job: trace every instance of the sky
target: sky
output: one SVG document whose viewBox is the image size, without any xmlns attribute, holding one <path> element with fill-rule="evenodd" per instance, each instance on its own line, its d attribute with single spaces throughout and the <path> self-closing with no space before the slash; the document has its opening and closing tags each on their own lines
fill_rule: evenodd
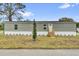
<svg viewBox="0 0 79 59">
<path fill-rule="evenodd" d="M 69 3 L 71 4 L 67 3 L 26 3 L 28 4 L 24 4 L 26 5 L 25 12 L 26 13 L 22 13 L 24 18 L 24 19 L 28 19 L 32 20 L 35 19 L 37 21 L 58 21 L 60 18 L 65 17 L 71 18 L 75 20 L 73 21 L 79 22 L 79 4 L 77 3 Z"/>
</svg>

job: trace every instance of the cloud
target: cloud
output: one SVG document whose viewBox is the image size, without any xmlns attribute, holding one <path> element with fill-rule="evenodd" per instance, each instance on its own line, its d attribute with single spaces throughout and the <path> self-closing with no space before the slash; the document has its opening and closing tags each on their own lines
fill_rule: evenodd
<svg viewBox="0 0 79 59">
<path fill-rule="evenodd" d="M 73 7 L 79 5 L 78 3 L 72 4 L 66 3 L 58 7 L 61 9 L 65 9 L 71 7 Z"/>
<path fill-rule="evenodd" d="M 23 15 L 24 16 L 29 17 L 35 15 L 31 12 L 27 12 L 29 11 L 24 12 L 24 13 L 19 11 L 19 13 Z"/>
<path fill-rule="evenodd" d="M 60 6 L 59 7 L 59 8 L 64 9 L 70 7 L 70 4 L 64 4 Z"/>
</svg>

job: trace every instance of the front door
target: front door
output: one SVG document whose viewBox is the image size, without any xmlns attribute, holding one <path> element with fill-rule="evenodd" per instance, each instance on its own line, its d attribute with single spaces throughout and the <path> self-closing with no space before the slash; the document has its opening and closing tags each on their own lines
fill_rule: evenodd
<svg viewBox="0 0 79 59">
<path fill-rule="evenodd" d="M 53 36 L 54 35 L 53 24 L 48 24 L 48 34 L 49 36 Z"/>
</svg>

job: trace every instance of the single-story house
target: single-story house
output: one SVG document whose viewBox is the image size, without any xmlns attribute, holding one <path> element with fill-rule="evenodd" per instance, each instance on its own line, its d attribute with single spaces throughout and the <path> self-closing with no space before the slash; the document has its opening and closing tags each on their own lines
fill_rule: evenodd
<svg viewBox="0 0 79 59">
<path fill-rule="evenodd" d="M 36 26 L 37 30 L 37 35 L 48 35 L 49 31 L 50 33 L 51 31 L 52 35 L 66 36 L 76 36 L 76 23 L 74 22 L 65 22 L 51 21 L 36 21 L 36 24 L 37 28 Z M 33 29 L 33 21 L 11 21 L 13 22 L 6 21 L 4 25 L 4 34 L 7 35 L 32 35 Z"/>
</svg>

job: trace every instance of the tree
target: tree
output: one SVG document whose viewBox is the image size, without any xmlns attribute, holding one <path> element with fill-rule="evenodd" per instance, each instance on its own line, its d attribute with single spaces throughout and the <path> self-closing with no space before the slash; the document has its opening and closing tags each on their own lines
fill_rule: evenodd
<svg viewBox="0 0 79 59">
<path fill-rule="evenodd" d="M 1 23 L 0 24 L 0 30 L 3 30 L 3 25 L 5 24 Z"/>
<path fill-rule="evenodd" d="M 36 41 L 37 34 L 36 27 L 36 23 L 34 18 L 33 25 L 33 41 Z"/>
<path fill-rule="evenodd" d="M 64 18 L 61 18 L 60 17 L 59 22 L 73 22 L 75 21 L 71 18 L 63 17 Z"/>
<path fill-rule="evenodd" d="M 76 23 L 76 27 L 79 28 L 79 23 Z"/>
<path fill-rule="evenodd" d="M 24 12 L 25 5 L 21 3 L 0 3 L 0 15 L 1 15 L 5 16 L 7 20 L 12 21 L 14 19 L 18 19 L 19 20 L 23 18 L 21 14 L 21 13 L 18 12 Z"/>
</svg>

